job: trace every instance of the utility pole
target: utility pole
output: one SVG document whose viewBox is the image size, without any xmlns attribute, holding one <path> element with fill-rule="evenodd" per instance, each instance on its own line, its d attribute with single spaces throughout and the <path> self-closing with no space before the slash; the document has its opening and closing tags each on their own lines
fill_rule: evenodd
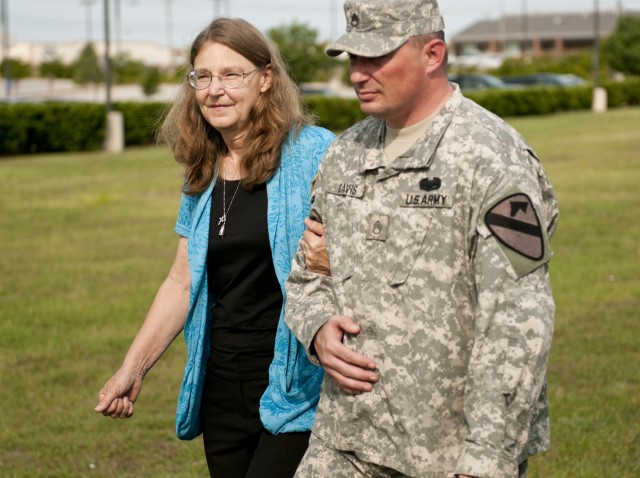
<svg viewBox="0 0 640 478">
<path fill-rule="evenodd" d="M 121 0 L 115 0 L 114 9 L 115 31 L 116 46 L 115 51 L 116 55 L 122 53 L 122 32 L 121 9 Z"/>
<path fill-rule="evenodd" d="M 215 19 L 219 17 L 220 17 L 220 6 L 221 0 L 212 0 L 213 2 L 213 18 Z"/>
<path fill-rule="evenodd" d="M 331 41 L 335 41 L 337 38 L 337 0 L 331 0 L 330 11 L 330 37 Z"/>
<path fill-rule="evenodd" d="M 103 0 L 104 14 L 105 60 L 106 115 L 106 121 L 105 140 L 104 147 L 107 152 L 117 153 L 124 151 L 124 122 L 122 112 L 113 110 L 111 97 L 112 75 L 110 53 L 110 31 L 109 0 Z"/>
<path fill-rule="evenodd" d="M 607 90 L 600 86 L 600 17 L 599 0 L 594 0 L 594 29 L 593 72 L 593 92 L 592 111 L 598 113 L 604 112 L 607 110 L 608 104 Z"/>
<path fill-rule="evenodd" d="M 528 11 L 527 0 L 522 0 L 522 36 L 523 40 L 522 47 L 522 57 L 525 58 L 527 57 L 529 50 L 529 38 Z"/>
<path fill-rule="evenodd" d="M 594 0 L 594 14 L 593 29 L 594 27 L 593 36 L 594 45 L 593 54 L 593 78 L 594 86 L 599 87 L 600 67 L 600 17 L 599 0 Z"/>
<path fill-rule="evenodd" d="M 173 43 L 172 23 L 172 19 L 171 8 L 172 0 L 165 0 L 165 6 L 166 28 L 166 39 L 167 47 L 169 54 L 169 60 L 168 65 L 169 69 L 173 69 L 174 64 Z"/>
<path fill-rule="evenodd" d="M 500 33 L 500 41 L 502 45 L 502 55 L 504 59 L 506 57 L 507 43 L 507 23 L 506 4 L 506 0 L 500 0 L 501 19 L 499 23 Z"/>
<path fill-rule="evenodd" d="M 86 9 L 85 12 L 85 16 L 86 26 L 85 24 L 86 32 L 86 39 L 87 43 L 91 43 L 93 41 L 92 34 L 92 7 L 96 0 L 81 0 L 81 4 L 85 5 Z"/>
<path fill-rule="evenodd" d="M 103 0 L 104 30 L 104 69 L 106 93 L 106 102 L 105 106 L 108 113 L 112 110 L 111 97 L 111 73 L 110 46 L 110 32 L 109 9 L 109 0 Z"/>
<path fill-rule="evenodd" d="M 5 79 L 5 95 L 7 98 L 11 97 L 12 83 L 10 53 L 9 21 L 8 0 L 0 0 L 0 19 L 2 27 L 2 49 L 3 71 L 2 73 Z"/>
</svg>

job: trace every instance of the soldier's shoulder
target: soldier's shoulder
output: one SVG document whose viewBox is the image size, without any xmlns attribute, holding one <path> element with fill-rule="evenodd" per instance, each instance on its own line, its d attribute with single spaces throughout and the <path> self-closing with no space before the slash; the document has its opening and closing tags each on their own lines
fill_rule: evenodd
<svg viewBox="0 0 640 478">
<path fill-rule="evenodd" d="M 337 136 L 337 141 L 352 141 L 379 135 L 382 121 L 371 117 L 367 117 L 345 130 Z"/>
</svg>

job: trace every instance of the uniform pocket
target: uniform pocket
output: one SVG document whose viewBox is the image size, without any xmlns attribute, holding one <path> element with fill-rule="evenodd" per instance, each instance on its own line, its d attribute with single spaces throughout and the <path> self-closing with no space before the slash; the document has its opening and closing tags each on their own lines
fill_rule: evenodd
<svg viewBox="0 0 640 478">
<path fill-rule="evenodd" d="M 387 283 L 392 286 L 398 286 L 405 283 L 418 261 L 424 260 L 422 253 L 431 217 L 429 211 L 425 209 L 402 209 L 396 216 L 391 218 L 387 244 L 389 266 L 387 270 Z"/>
<path fill-rule="evenodd" d="M 360 199 L 347 196 L 332 194 L 327 194 L 327 210 L 331 212 L 325 218 L 327 232 L 327 236 L 341 239 L 335 240 L 328 244 L 328 253 L 333 281 L 339 283 L 345 281 L 353 275 L 355 250 L 354 244 L 357 239 L 354 236 L 355 229 L 354 225 L 353 208 L 349 202 L 360 201 Z M 348 237 L 348 241 L 343 239 Z"/>
</svg>

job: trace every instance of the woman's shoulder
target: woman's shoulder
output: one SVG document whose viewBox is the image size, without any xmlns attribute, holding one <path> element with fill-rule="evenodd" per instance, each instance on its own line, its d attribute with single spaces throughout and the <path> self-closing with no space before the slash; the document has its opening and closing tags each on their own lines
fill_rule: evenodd
<svg viewBox="0 0 640 478">
<path fill-rule="evenodd" d="M 297 167 L 307 164 L 315 169 L 336 136 L 330 131 L 324 128 L 316 126 L 304 126 L 298 130 L 290 132 L 288 140 L 286 141 L 282 150 L 281 159 L 281 166 L 285 168 L 290 167 Z"/>
<path fill-rule="evenodd" d="M 292 131 L 293 138 L 292 138 L 295 143 L 329 143 L 334 140 L 335 136 L 331 131 L 322 127 L 311 125 L 305 125 L 297 133 Z"/>
</svg>

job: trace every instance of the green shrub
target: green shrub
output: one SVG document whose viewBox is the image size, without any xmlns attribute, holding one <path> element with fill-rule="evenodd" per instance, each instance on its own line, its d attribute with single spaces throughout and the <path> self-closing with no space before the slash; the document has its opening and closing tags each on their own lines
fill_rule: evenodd
<svg viewBox="0 0 640 478">
<path fill-rule="evenodd" d="M 125 146 L 149 145 L 154 143 L 156 131 L 160 124 L 167 107 L 167 103 L 157 102 L 124 102 L 113 105 L 115 110 L 122 112 L 125 126 Z"/>
<path fill-rule="evenodd" d="M 41 152 L 85 151 L 100 150 L 104 144 L 106 117 L 104 105 L 91 103 L 61 103 L 0 104 L 0 155 L 11 155 Z M 592 100 L 592 87 L 587 86 L 568 88 L 540 87 L 517 90 L 492 90 L 465 94 L 471 99 L 501 117 L 530 116 L 566 111 L 590 109 Z M 114 104 L 114 109 L 123 113 L 125 130 L 125 146 L 140 146 L 154 143 L 156 132 L 168 105 L 160 102 L 123 102 Z M 358 100 L 334 97 L 311 96 L 303 98 L 305 105 L 316 118 L 319 125 L 339 133 L 365 117 L 360 108 Z M 602 86 L 607 89 L 610 108 L 640 104 L 640 79 L 634 78 L 621 83 L 607 83 Z"/>
<path fill-rule="evenodd" d="M 61 103 L 5 104 L 0 105 L 0 155 L 26 154 L 40 152 L 87 151 L 102 149 L 105 137 L 106 117 L 104 105 L 91 103 Z M 125 128 L 125 146 L 149 145 L 155 142 L 155 131 L 166 107 L 166 103 L 144 103 L 131 102 L 114 104 L 114 109 L 123 113 Z"/>
<path fill-rule="evenodd" d="M 65 103 L 23 104 L 0 105 L 0 154 L 4 155 L 43 152 L 80 151 L 96 150 L 101 148 L 104 139 L 105 121 L 104 106 L 95 104 Z"/>
<path fill-rule="evenodd" d="M 304 103 L 311 113 L 316 116 L 317 124 L 332 131 L 338 132 L 347 128 L 365 117 L 361 110 L 357 99 L 348 99 L 336 97 L 332 97 L 316 96 L 312 95 L 304 98 Z"/>
<path fill-rule="evenodd" d="M 465 95 L 490 111 L 501 117 L 526 116 L 549 114 L 562 111 L 582 110 L 591 108 L 592 96 L 592 88 L 589 86 L 568 88 L 548 87 L 534 87 L 515 90 L 486 90 L 481 92 L 465 93 Z"/>
<path fill-rule="evenodd" d="M 607 91 L 609 108 L 615 108 L 625 106 L 640 105 L 640 78 L 633 78 L 624 82 L 614 83 L 606 83 L 602 85 Z"/>
</svg>

